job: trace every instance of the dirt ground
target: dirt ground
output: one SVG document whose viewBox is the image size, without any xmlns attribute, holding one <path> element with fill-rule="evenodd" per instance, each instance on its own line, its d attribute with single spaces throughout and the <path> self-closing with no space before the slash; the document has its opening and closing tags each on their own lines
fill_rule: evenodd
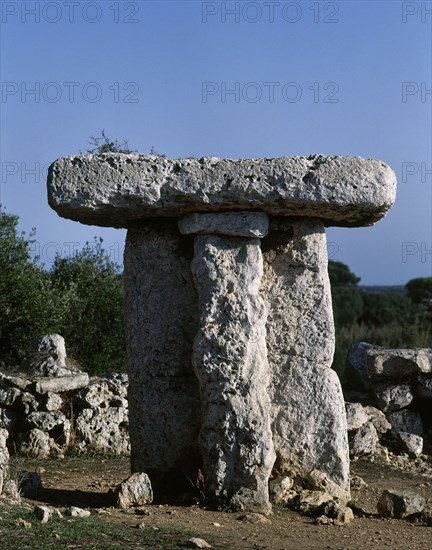
<svg viewBox="0 0 432 550">
<path fill-rule="evenodd" d="M 89 509 L 92 513 L 109 518 L 110 522 L 136 528 L 139 523 L 151 528 L 174 527 L 198 532 L 210 541 L 213 548 L 228 549 L 270 549 L 274 550 L 343 549 L 397 549 L 412 550 L 432 548 L 432 527 L 425 526 L 422 522 L 379 518 L 376 514 L 376 504 L 383 489 L 402 489 L 415 491 L 428 499 L 428 506 L 432 506 L 432 475 L 419 474 L 381 464 L 359 461 L 351 463 L 352 475 L 360 476 L 368 485 L 353 494 L 356 516 L 348 526 L 316 525 L 313 519 L 283 508 L 275 508 L 274 513 L 263 521 L 251 521 L 251 518 L 241 519 L 244 514 L 216 512 L 204 509 L 197 505 L 184 506 L 149 505 L 138 511 L 123 511 L 111 507 L 113 497 L 109 491 L 129 475 L 128 458 L 66 458 L 62 460 L 15 460 L 13 466 L 17 470 L 42 471 L 43 488 L 36 500 L 23 499 L 28 504 L 44 504 L 61 507 L 72 505 Z"/>
</svg>

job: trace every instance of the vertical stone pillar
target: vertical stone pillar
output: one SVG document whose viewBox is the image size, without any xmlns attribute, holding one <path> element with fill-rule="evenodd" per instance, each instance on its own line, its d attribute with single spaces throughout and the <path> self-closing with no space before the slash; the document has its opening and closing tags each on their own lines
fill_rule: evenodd
<svg viewBox="0 0 432 550">
<path fill-rule="evenodd" d="M 127 325 L 127 344 L 128 352 L 131 459 L 132 472 L 145 472 L 149 474 L 157 500 L 167 493 L 181 493 L 183 489 L 190 491 L 196 481 L 199 464 L 197 445 L 199 428 L 200 408 L 198 384 L 191 362 L 193 341 L 198 329 L 198 316 L 197 297 L 191 274 L 190 265 L 193 255 L 193 238 L 183 236 L 179 233 L 177 221 L 161 219 L 143 222 L 128 230 L 124 260 L 125 301 Z"/>
<path fill-rule="evenodd" d="M 269 382 L 269 369 L 266 344 L 266 309 L 259 291 L 263 269 L 263 260 L 258 237 L 266 235 L 268 222 L 264 213 L 232 213 L 187 215 L 179 224 L 183 233 L 202 233 L 195 237 L 195 250 L 192 271 L 199 298 L 200 326 L 194 343 L 193 364 L 200 386 L 202 418 L 199 446 L 203 465 L 206 495 L 217 503 L 228 502 L 239 509 L 269 512 L 268 481 L 275 458 L 271 431 L 270 402 L 267 390 Z"/>
<path fill-rule="evenodd" d="M 262 241 L 264 260 L 264 272 L 261 288 L 268 312 L 267 331 L 267 342 L 271 379 L 269 391 L 272 405 L 272 429 L 277 457 L 274 473 L 280 475 L 301 476 L 307 487 L 325 490 L 342 499 L 349 498 L 349 462 L 346 419 L 343 394 L 338 376 L 331 368 L 334 350 L 335 339 L 330 286 L 328 277 L 326 239 L 323 223 L 319 220 L 305 219 L 288 220 L 273 218 L 270 223 L 269 235 Z"/>
</svg>

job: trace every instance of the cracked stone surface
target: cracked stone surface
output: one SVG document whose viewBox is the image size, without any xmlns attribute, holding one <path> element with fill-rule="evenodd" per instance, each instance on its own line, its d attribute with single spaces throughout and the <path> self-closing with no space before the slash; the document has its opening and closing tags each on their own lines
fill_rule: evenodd
<svg viewBox="0 0 432 550">
<path fill-rule="evenodd" d="M 257 238 L 261 238 L 267 235 L 269 222 L 268 217 L 264 212 L 226 212 L 222 213 L 212 213 L 204 214 L 200 213 L 188 214 L 179 220 L 179 229 L 182 234 L 216 234 L 230 236 Z"/>
<path fill-rule="evenodd" d="M 265 336 L 266 311 L 263 299 L 258 293 L 263 267 L 263 263 L 259 240 L 211 235 L 195 237 L 195 253 L 192 265 L 192 271 L 199 296 L 200 326 L 194 345 L 193 362 L 200 387 L 202 410 L 202 421 L 200 437 L 200 448 L 207 490 L 210 496 L 220 501 L 229 501 L 243 510 L 269 513 L 268 481 L 275 458 L 270 423 L 270 402 L 268 394 L 269 374 Z"/>
<path fill-rule="evenodd" d="M 320 221 L 307 219 L 294 222 L 273 219 L 270 224 L 269 236 L 262 240 L 264 260 L 264 272 L 261 289 L 268 310 L 267 331 L 268 356 L 271 374 L 270 391 L 273 436 L 277 458 L 275 469 L 278 475 L 309 477 L 316 478 L 318 487 L 345 500 L 349 494 L 349 457 L 346 414 L 340 382 L 335 372 L 330 369 L 333 357 L 335 340 L 330 288 L 327 269 L 327 254 L 324 227 Z"/>
<path fill-rule="evenodd" d="M 193 341 L 198 329 L 198 302 L 190 267 L 193 256 L 193 237 L 182 237 L 179 233 L 176 220 L 154 220 L 128 231 L 125 253 L 125 300 L 127 328 L 131 454 L 132 472 L 144 471 L 149 474 L 153 485 L 157 476 L 175 472 L 175 478 L 188 476 L 192 480 L 198 468 L 197 445 L 200 411 L 198 384 L 191 362 Z"/>
<path fill-rule="evenodd" d="M 268 214 L 275 215 L 320 218 L 326 225 L 343 226 L 363 226 L 372 225 L 384 216 L 395 200 L 396 180 L 394 173 L 383 161 L 358 157 L 314 155 L 307 157 L 291 157 L 235 160 L 212 157 L 172 160 L 161 156 L 114 153 L 99 155 L 75 156 L 60 158 L 51 165 L 48 172 L 48 192 L 49 204 L 61 216 L 87 224 L 116 227 L 128 227 L 133 222 L 151 216 L 178 217 L 189 212 L 212 212 L 228 210 L 262 210 Z"/>
</svg>

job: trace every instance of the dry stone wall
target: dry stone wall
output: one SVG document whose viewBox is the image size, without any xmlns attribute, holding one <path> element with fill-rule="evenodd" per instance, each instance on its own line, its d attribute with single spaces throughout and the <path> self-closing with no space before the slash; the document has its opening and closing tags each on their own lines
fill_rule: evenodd
<svg viewBox="0 0 432 550">
<path fill-rule="evenodd" d="M 415 459 L 432 452 L 432 422 L 430 413 L 432 405 L 432 348 L 404 349 L 388 349 L 361 342 L 353 345 L 348 353 L 347 373 L 357 391 L 348 395 L 351 400 L 362 401 L 357 403 L 346 403 L 350 438 L 350 456 L 370 456 L 386 454 L 387 448 Z"/>
<path fill-rule="evenodd" d="M 86 373 L 68 367 L 64 339 L 56 334 L 39 337 L 25 361 L 28 370 L 14 374 L 0 373 L 0 429 L 5 430 L 7 443 L 11 451 L 32 457 L 62 456 L 71 449 L 84 453 L 103 452 L 118 454 L 128 453 L 130 449 L 128 430 L 129 419 L 127 393 L 128 383 L 128 375 L 111 373 L 101 378 L 90 379 Z"/>
</svg>

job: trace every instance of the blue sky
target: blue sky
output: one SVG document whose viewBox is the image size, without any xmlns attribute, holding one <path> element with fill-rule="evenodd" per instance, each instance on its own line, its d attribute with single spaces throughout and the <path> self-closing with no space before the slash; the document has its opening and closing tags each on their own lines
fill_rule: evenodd
<svg viewBox="0 0 432 550">
<path fill-rule="evenodd" d="M 170 157 L 213 155 L 230 158 L 322 154 L 342 154 L 382 159 L 394 169 L 398 178 L 397 202 L 386 218 L 373 227 L 356 229 L 328 228 L 330 258 L 346 262 L 365 284 L 405 284 L 410 278 L 432 275 L 432 32 L 432 2 L 368 1 L 311 2 L 121 1 L 2 2 L 1 45 L 2 114 L 1 131 L 1 201 L 7 211 L 19 214 L 21 229 L 37 228 L 37 249 L 48 265 L 56 250 L 65 254 L 100 235 L 114 259 L 121 261 L 126 231 L 86 226 L 59 218 L 46 204 L 46 166 L 59 157 L 85 150 L 89 136 L 104 129 L 110 138 L 127 138 L 134 149 L 147 154 L 151 146 Z"/>
</svg>

